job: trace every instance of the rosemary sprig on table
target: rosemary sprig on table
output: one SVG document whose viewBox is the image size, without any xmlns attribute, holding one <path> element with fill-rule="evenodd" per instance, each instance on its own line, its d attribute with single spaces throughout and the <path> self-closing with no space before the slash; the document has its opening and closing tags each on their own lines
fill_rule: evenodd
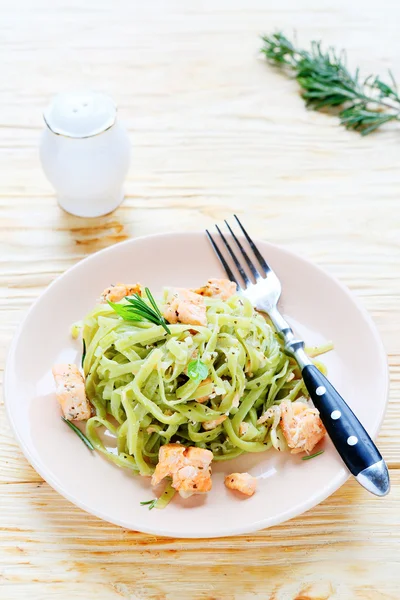
<svg viewBox="0 0 400 600">
<path fill-rule="evenodd" d="M 169 335 L 171 332 L 166 321 L 162 315 L 149 289 L 146 286 L 145 290 L 147 297 L 151 305 L 150 307 L 137 293 L 136 295 L 124 297 L 128 304 L 121 304 L 108 301 L 108 303 L 119 316 L 128 321 L 149 321 L 157 325 L 161 325 Z"/>
<path fill-rule="evenodd" d="M 383 82 L 379 76 L 369 76 L 364 80 L 360 80 L 358 68 L 353 75 L 346 66 L 346 56 L 344 52 L 337 53 L 333 48 L 322 50 L 320 42 L 313 41 L 309 51 L 298 48 L 287 38 L 279 32 L 272 35 L 262 37 L 264 45 L 261 50 L 272 64 L 287 70 L 294 75 L 302 89 L 301 93 L 308 107 L 317 110 L 326 107 L 340 107 L 339 117 L 342 124 L 348 129 L 357 130 L 363 135 L 367 135 L 385 123 L 400 120 L 400 98 L 393 75 L 389 72 L 391 84 Z"/>
</svg>

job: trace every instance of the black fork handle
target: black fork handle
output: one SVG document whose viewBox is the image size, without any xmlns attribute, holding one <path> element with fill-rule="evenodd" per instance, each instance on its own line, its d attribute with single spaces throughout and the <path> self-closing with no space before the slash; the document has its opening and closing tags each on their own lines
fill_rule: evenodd
<svg viewBox="0 0 400 600">
<path fill-rule="evenodd" d="M 315 406 L 319 410 L 321 419 L 336 449 L 349 470 L 363 487 L 377 496 L 384 496 L 390 492 L 390 481 L 387 466 L 375 444 L 363 426 L 339 393 L 328 380 L 309 359 L 304 350 L 304 341 L 296 338 L 292 330 L 276 307 L 268 312 L 277 330 L 283 338 L 285 343 L 285 351 L 296 360 L 301 370 L 305 385 Z"/>
<path fill-rule="evenodd" d="M 352 474 L 356 477 L 367 470 L 382 470 L 382 480 L 380 484 L 375 480 L 373 493 L 384 495 L 389 492 L 389 478 L 386 466 L 378 449 L 363 426 L 342 397 L 324 375 L 318 370 L 316 366 L 311 364 L 303 367 L 302 372 L 303 379 L 315 407 L 319 410 L 321 419 L 330 437 L 342 459 Z"/>
</svg>

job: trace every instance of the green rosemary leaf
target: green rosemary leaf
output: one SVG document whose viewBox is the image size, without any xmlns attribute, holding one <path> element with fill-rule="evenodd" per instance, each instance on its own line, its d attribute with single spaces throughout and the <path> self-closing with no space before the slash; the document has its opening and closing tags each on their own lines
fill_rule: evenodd
<svg viewBox="0 0 400 600">
<path fill-rule="evenodd" d="M 206 364 L 199 359 L 197 359 L 192 361 L 188 363 L 187 372 L 189 378 L 199 383 L 205 379 L 208 375 L 208 368 Z"/>
<path fill-rule="evenodd" d="M 126 300 L 137 310 L 154 316 L 154 310 L 142 301 L 139 301 L 137 297 L 131 296 L 130 297 L 126 297 Z"/>
<path fill-rule="evenodd" d="M 143 320 L 148 320 L 158 325 L 165 327 L 165 322 L 163 317 L 155 313 L 151 308 L 147 307 L 142 307 L 141 305 L 133 304 L 132 306 L 133 312 L 134 312 L 141 316 Z M 166 333 L 170 333 L 169 328 Z"/>
<path fill-rule="evenodd" d="M 362 128 L 361 133 L 362 136 L 368 135 L 370 133 L 374 131 L 378 128 L 383 124 L 390 121 L 394 120 L 394 117 L 388 117 L 385 119 L 381 119 L 377 121 L 372 125 L 368 127 L 364 128 Z"/>
<path fill-rule="evenodd" d="M 167 321 L 163 318 L 161 322 L 160 320 L 160 325 L 164 328 L 167 333 L 167 334 L 171 334 L 171 332 L 167 324 Z"/>
<path fill-rule="evenodd" d="M 93 451 L 95 449 L 93 445 L 83 432 L 74 424 L 69 420 L 62 416 L 61 418 L 76 434 L 84 443 L 89 449 Z"/>
<path fill-rule="evenodd" d="M 149 311 L 135 305 L 131 305 L 133 306 L 128 306 L 128 314 L 131 315 L 138 315 L 140 318 L 140 320 L 149 320 L 156 323 L 159 323 L 159 319 L 157 315 L 155 315 L 153 311 Z"/>
<path fill-rule="evenodd" d="M 140 502 L 140 505 L 145 506 L 147 505 L 149 510 L 152 510 L 155 506 L 157 502 L 158 499 L 156 497 L 155 499 L 147 501 Z"/>
<path fill-rule="evenodd" d="M 125 304 L 114 303 L 108 300 L 108 303 L 118 315 L 122 317 L 124 320 L 141 321 L 142 317 L 132 310 L 130 306 Z"/>
<path fill-rule="evenodd" d="M 324 453 L 324 449 L 313 454 L 305 456 L 303 456 L 301 460 L 309 460 Z"/>
<path fill-rule="evenodd" d="M 388 73 L 392 83 L 393 89 L 396 95 L 397 98 L 398 96 L 398 89 L 396 81 L 392 72 L 389 68 L 388 71 Z"/>
<path fill-rule="evenodd" d="M 162 315 L 153 296 L 150 291 L 146 286 L 145 291 L 147 296 L 154 309 L 159 316 L 162 317 Z"/>
<path fill-rule="evenodd" d="M 84 365 L 84 361 L 86 356 L 86 343 L 84 338 L 82 338 L 83 348 L 81 362 L 82 369 Z"/>
<path fill-rule="evenodd" d="M 167 322 L 163 316 L 154 298 L 149 289 L 146 286 L 145 290 L 148 298 L 154 309 L 159 316 L 160 320 L 160 323 L 169 335 L 171 333 L 169 328 L 168 327 Z"/>
</svg>

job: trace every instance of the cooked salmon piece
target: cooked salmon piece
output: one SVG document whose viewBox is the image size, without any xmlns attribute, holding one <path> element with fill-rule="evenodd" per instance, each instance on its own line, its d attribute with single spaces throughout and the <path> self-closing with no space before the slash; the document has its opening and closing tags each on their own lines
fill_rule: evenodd
<svg viewBox="0 0 400 600">
<path fill-rule="evenodd" d="M 205 493 L 211 490 L 212 485 L 210 464 L 213 458 L 212 452 L 205 449 L 194 447 L 187 448 L 180 444 L 174 444 L 170 443 L 161 447 L 159 453 L 159 460 L 152 478 L 152 486 L 158 485 L 165 477 L 172 477 L 172 485 L 179 493 L 182 497 L 186 498 L 197 493 Z"/>
<path fill-rule="evenodd" d="M 206 307 L 202 296 L 184 288 L 177 288 L 172 290 L 167 300 L 167 304 L 164 306 L 163 313 L 164 318 L 171 324 L 178 323 L 207 326 Z"/>
<path fill-rule="evenodd" d="M 90 418 L 91 414 L 91 406 L 86 396 L 84 379 L 78 368 L 75 364 L 58 364 L 53 366 L 52 370 L 56 385 L 56 395 L 64 416 L 67 420 L 86 420 Z"/>
<path fill-rule="evenodd" d="M 251 496 L 255 493 L 257 485 L 257 481 L 254 477 L 247 473 L 233 473 L 226 476 L 225 479 L 225 485 L 230 489 L 238 491 L 247 496 Z"/>
<path fill-rule="evenodd" d="M 101 296 L 101 301 L 104 303 L 108 301 L 113 302 L 118 302 L 127 296 L 137 294 L 141 297 L 141 285 L 138 283 L 133 285 L 120 283 L 115 284 L 117 285 L 112 285 L 104 290 Z"/>
<path fill-rule="evenodd" d="M 237 284 L 227 279 L 219 279 L 213 278 L 208 280 L 206 285 L 197 289 L 193 290 L 196 293 L 203 296 L 212 297 L 217 297 L 225 301 L 235 294 L 237 291 Z"/>
<path fill-rule="evenodd" d="M 222 415 L 222 416 L 214 420 L 208 421 L 202 423 L 202 427 L 207 431 L 214 429 L 228 418 L 227 417 L 226 415 Z"/>
<path fill-rule="evenodd" d="M 187 449 L 184 445 L 171 443 L 160 447 L 159 454 L 159 460 L 152 478 L 152 485 L 155 486 L 159 484 L 165 477 L 170 476 L 185 464 L 185 453 Z"/>
<path fill-rule="evenodd" d="M 239 435 L 242 436 L 246 434 L 249 428 L 249 424 L 246 422 L 241 422 L 239 426 Z"/>
<path fill-rule="evenodd" d="M 208 395 L 207 395 L 197 398 L 196 401 L 197 402 L 201 404 L 207 402 L 210 398 L 211 394 L 210 394 Z M 201 386 L 207 385 L 210 383 L 212 383 L 212 379 L 210 378 L 206 378 L 206 379 L 202 381 Z"/>
<path fill-rule="evenodd" d="M 257 420 L 257 424 L 262 424 L 273 418 L 275 416 L 276 412 L 280 410 L 278 406 L 273 406 L 269 408 L 268 408 L 264 414 Z"/>
<path fill-rule="evenodd" d="M 291 453 L 307 452 L 311 452 L 315 446 L 326 434 L 326 430 L 319 416 L 319 411 L 304 402 L 298 401 L 292 402 L 285 402 L 281 404 L 281 428 L 288 445 L 291 449 Z"/>
<path fill-rule="evenodd" d="M 206 493 L 210 491 L 212 487 L 212 483 L 210 474 L 208 471 L 200 470 L 192 466 L 188 465 L 178 470 L 174 475 L 172 485 L 179 493 L 182 498 L 187 498 L 197 493 Z"/>
</svg>

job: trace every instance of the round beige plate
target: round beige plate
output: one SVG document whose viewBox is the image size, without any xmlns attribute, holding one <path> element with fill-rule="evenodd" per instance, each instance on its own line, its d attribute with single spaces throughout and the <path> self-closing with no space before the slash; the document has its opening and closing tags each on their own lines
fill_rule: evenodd
<svg viewBox="0 0 400 600">
<path fill-rule="evenodd" d="M 5 379 L 6 403 L 11 424 L 26 457 L 42 477 L 61 494 L 81 508 L 103 519 L 130 529 L 167 536 L 184 537 L 217 537 L 248 532 L 280 523 L 311 508 L 337 490 L 347 480 L 348 472 L 328 439 L 321 446 L 326 452 L 310 461 L 302 461 L 299 456 L 272 450 L 259 454 L 242 456 L 232 461 L 216 464 L 213 469 L 213 489 L 208 495 L 184 500 L 177 498 L 164 510 L 148 510 L 139 503 L 153 497 L 149 479 L 134 476 L 108 462 L 100 455 L 90 452 L 60 418 L 60 411 L 55 397 L 51 368 L 57 362 L 80 362 L 81 342 L 70 339 L 70 326 L 92 308 L 101 291 L 111 283 L 138 281 L 148 286 L 156 296 L 163 286 L 200 286 L 210 277 L 223 276 L 223 272 L 204 235 L 191 233 L 154 236 L 128 241 L 99 252 L 76 265 L 55 281 L 34 304 L 16 335 L 10 350 Z M 296 331 L 309 345 L 334 340 L 335 351 L 322 357 L 329 370 L 329 376 L 373 437 L 377 434 L 385 412 L 388 384 L 386 357 L 377 332 L 370 318 L 345 288 L 316 266 L 280 248 L 260 241 L 259 247 L 282 281 L 283 292 L 281 308 Z M 242 498 L 224 487 L 223 476 L 234 471 L 247 471 L 258 478 L 258 490 L 252 498 Z"/>
</svg>

